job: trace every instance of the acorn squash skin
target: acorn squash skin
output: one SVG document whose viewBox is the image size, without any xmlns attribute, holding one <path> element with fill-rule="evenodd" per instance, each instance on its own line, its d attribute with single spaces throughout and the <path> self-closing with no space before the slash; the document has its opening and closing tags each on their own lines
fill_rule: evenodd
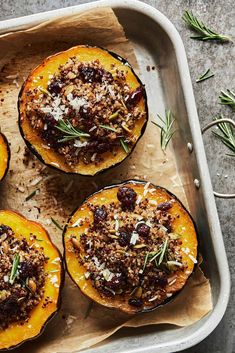
<svg viewBox="0 0 235 353">
<path fill-rule="evenodd" d="M 7 139 L 4 134 L 0 132 L 0 183 L 4 179 L 8 171 L 9 167 L 11 153 L 10 152 L 10 147 Z"/>
<path fill-rule="evenodd" d="M 44 287 L 45 291 L 42 299 L 36 307 L 34 307 L 28 321 L 22 325 L 13 322 L 7 329 L 0 331 L 0 352 L 14 349 L 20 346 L 24 343 L 35 339 L 41 335 L 49 322 L 58 312 L 61 306 L 61 294 L 64 283 L 64 274 L 63 259 L 57 247 L 52 243 L 49 235 L 45 229 L 38 223 L 27 219 L 20 214 L 14 211 L 4 210 L 0 210 L 0 224 L 5 224 L 12 228 L 15 233 L 15 237 L 22 235 L 28 240 L 31 232 L 39 238 L 39 236 L 42 241 L 34 240 L 40 247 L 43 246 L 46 256 L 52 255 L 54 263 L 48 262 L 45 266 L 45 271 L 58 271 L 52 274 L 54 277 L 55 273 L 58 280 L 58 289 L 50 282 L 50 277 L 46 277 L 46 281 Z M 47 295 L 54 301 L 44 308 L 41 307 Z M 31 328 L 27 326 L 31 324 Z"/>
<path fill-rule="evenodd" d="M 110 309 L 117 309 L 125 313 L 131 315 L 139 313 L 150 312 L 157 308 L 167 304 L 173 300 L 179 294 L 186 284 L 188 280 L 193 273 L 195 269 L 196 265 L 193 263 L 191 267 L 191 272 L 179 290 L 175 291 L 172 296 L 168 298 L 162 303 L 158 305 L 151 307 L 138 308 L 130 307 L 130 305 L 122 305 L 122 303 L 112 303 L 112 298 L 107 298 L 103 299 L 95 288 L 93 288 L 91 283 L 84 286 L 89 289 L 85 290 L 79 285 L 77 280 L 71 270 L 70 262 L 77 261 L 76 257 L 71 255 L 67 250 L 66 246 L 69 239 L 68 239 L 71 234 L 67 235 L 68 230 L 71 229 L 70 222 L 74 223 L 79 216 L 74 219 L 73 218 L 79 210 L 79 208 L 83 207 L 86 203 L 86 202 L 90 202 L 90 197 L 96 197 L 100 192 L 112 189 L 114 187 L 127 186 L 131 187 L 140 185 L 144 186 L 146 183 L 146 181 L 140 180 L 129 180 L 116 184 L 109 185 L 101 189 L 90 195 L 80 204 L 78 208 L 73 211 L 63 231 L 64 260 L 65 264 L 65 268 L 70 277 L 84 295 L 98 304 L 106 307 Z M 198 234 L 196 226 L 194 220 L 190 214 L 178 198 L 172 193 L 163 187 L 155 185 L 151 183 L 150 186 L 161 192 L 170 199 L 174 199 L 181 208 L 182 214 L 186 215 L 188 219 L 187 221 L 193 231 L 193 239 L 192 241 L 195 253 L 195 258 L 198 262 L 199 256 L 198 251 L 197 251 L 199 242 L 198 241 Z M 86 272 L 83 268 L 80 273 L 77 274 L 77 278 Z M 91 294 L 96 292 L 95 299 Z M 77 272 L 79 267 L 76 267 Z"/>
<path fill-rule="evenodd" d="M 20 133 L 25 143 L 31 152 L 45 165 L 51 168 L 66 174 L 76 175 L 75 174 L 84 176 L 88 177 L 92 177 L 102 173 L 119 165 L 131 155 L 140 139 L 143 135 L 146 129 L 149 116 L 146 91 L 144 85 L 140 79 L 136 74 L 131 66 L 128 61 L 119 55 L 113 52 L 98 46 L 81 45 L 76 47 L 73 47 L 65 51 L 54 54 L 48 57 L 30 73 L 28 77 L 22 86 L 18 96 L 18 123 Z M 56 159 L 51 160 L 50 162 L 46 161 L 42 154 L 38 151 L 34 144 L 29 141 L 26 136 L 22 125 L 22 121 L 21 103 L 23 95 L 25 89 L 29 79 L 33 72 L 37 70 L 41 67 L 46 67 L 47 63 L 51 58 L 55 58 L 59 55 L 70 51 L 80 47 L 83 48 L 100 50 L 110 55 L 121 63 L 126 66 L 133 76 L 140 87 L 141 85 L 143 95 L 140 102 L 137 104 L 142 104 L 143 108 L 145 112 L 145 120 L 141 128 L 136 141 L 134 145 L 130 148 L 129 152 L 124 155 L 121 160 L 113 163 L 106 167 L 101 168 L 94 171 L 92 173 L 75 171 L 68 167 L 63 168 L 59 167 Z M 53 161 L 56 165 L 51 164 Z"/>
</svg>

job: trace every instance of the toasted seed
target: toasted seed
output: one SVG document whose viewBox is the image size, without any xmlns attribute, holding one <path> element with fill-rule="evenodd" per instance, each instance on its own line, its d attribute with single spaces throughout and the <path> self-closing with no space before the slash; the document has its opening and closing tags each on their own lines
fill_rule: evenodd
<svg viewBox="0 0 235 353">
<path fill-rule="evenodd" d="M 33 293 L 35 293 L 37 288 L 36 283 L 31 279 L 29 279 L 28 284 L 28 286 Z"/>
<path fill-rule="evenodd" d="M 76 249 L 79 249 L 79 243 L 77 239 L 75 238 L 71 238 L 71 241 L 73 245 Z"/>
<path fill-rule="evenodd" d="M 8 294 L 6 290 L 1 290 L 0 293 L 0 302 L 5 300 L 7 298 L 7 294 Z"/>
<path fill-rule="evenodd" d="M 9 249 L 9 247 L 7 243 L 5 242 L 2 243 L 2 248 L 4 253 L 8 253 Z"/>
<path fill-rule="evenodd" d="M 136 299 L 137 298 L 141 298 L 142 294 L 142 287 L 138 287 L 134 294 L 135 294 Z"/>
<path fill-rule="evenodd" d="M 143 248 L 147 246 L 146 244 L 138 244 L 133 247 L 136 249 L 138 249 Z"/>
</svg>

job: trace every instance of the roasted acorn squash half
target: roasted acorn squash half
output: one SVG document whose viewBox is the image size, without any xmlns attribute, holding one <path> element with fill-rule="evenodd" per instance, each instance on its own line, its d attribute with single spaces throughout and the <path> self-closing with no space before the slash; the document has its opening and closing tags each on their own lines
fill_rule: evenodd
<svg viewBox="0 0 235 353">
<path fill-rule="evenodd" d="M 46 324 L 55 314 L 59 308 L 60 302 L 60 296 L 64 275 L 61 256 L 58 250 L 51 241 L 47 232 L 40 224 L 27 219 L 16 212 L 10 211 L 0 210 L 0 246 L 1 250 L 0 255 L 1 264 L 0 285 L 0 350 L 4 350 L 16 347 L 26 341 L 35 338 L 41 334 Z"/>
<path fill-rule="evenodd" d="M 0 182 L 3 180 L 7 173 L 9 167 L 10 157 L 10 148 L 7 140 L 5 136 L 5 135 L 0 132 Z"/>
<path fill-rule="evenodd" d="M 144 132 L 148 117 L 147 101 L 145 88 L 127 61 L 116 54 L 98 47 L 82 46 L 76 46 L 66 51 L 58 53 L 47 58 L 31 72 L 20 91 L 18 103 L 20 131 L 27 145 L 36 156 L 44 163 L 49 166 L 54 167 L 64 172 L 92 176 L 121 162 L 130 154 L 139 139 Z"/>
<path fill-rule="evenodd" d="M 149 311 L 169 301 L 183 288 L 194 268 L 197 256 L 197 236 L 194 224 L 190 215 L 179 200 L 167 190 L 149 183 L 137 181 L 128 181 L 121 184 L 106 187 L 90 196 L 85 201 L 71 216 L 64 231 L 63 238 L 67 270 L 73 280 L 83 293 L 96 302 L 107 307 L 118 309 L 129 314 Z"/>
</svg>

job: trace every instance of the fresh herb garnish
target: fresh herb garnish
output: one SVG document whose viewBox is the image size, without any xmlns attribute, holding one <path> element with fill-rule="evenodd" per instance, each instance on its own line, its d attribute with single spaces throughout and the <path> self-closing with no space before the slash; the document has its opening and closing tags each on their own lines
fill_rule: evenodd
<svg viewBox="0 0 235 353">
<path fill-rule="evenodd" d="M 25 201 L 28 201 L 36 195 L 39 191 L 39 189 L 37 189 L 35 190 L 28 195 L 25 199 Z"/>
<path fill-rule="evenodd" d="M 117 132 L 117 130 L 116 129 L 111 127 L 108 125 L 103 125 L 101 124 L 98 126 L 107 130 L 114 131 L 112 132 Z"/>
<path fill-rule="evenodd" d="M 143 269 L 142 270 L 144 273 L 147 263 L 150 262 L 155 262 L 156 267 L 160 266 L 163 261 L 164 257 L 165 255 L 166 257 L 168 242 L 168 238 L 166 238 L 165 241 L 157 251 L 151 252 L 147 252 L 145 256 Z"/>
<path fill-rule="evenodd" d="M 227 88 L 227 92 L 224 92 L 222 89 L 220 96 L 219 95 L 220 103 L 220 104 L 224 105 L 228 105 L 229 106 L 233 109 L 235 109 L 235 93 L 232 91 L 228 89 Z"/>
<path fill-rule="evenodd" d="M 200 82 L 204 81 L 214 76 L 214 74 L 210 72 L 210 69 L 209 69 L 205 71 L 201 76 L 196 79 L 197 84 L 199 82 Z"/>
<path fill-rule="evenodd" d="M 61 119 L 57 125 L 55 127 L 59 130 L 64 134 L 63 138 L 58 141 L 59 142 L 66 142 L 77 138 L 86 137 L 90 137 L 90 134 L 84 132 L 80 130 L 74 128 L 72 124 L 67 120 L 68 121 L 65 121 Z"/>
<path fill-rule="evenodd" d="M 161 264 L 166 253 L 166 251 L 168 243 L 168 239 L 166 239 L 162 247 L 161 248 L 161 252 L 160 257 L 158 263 L 159 266 Z"/>
<path fill-rule="evenodd" d="M 223 116 L 221 115 L 219 116 L 214 118 L 214 120 L 218 121 L 218 123 L 217 125 L 221 133 L 219 133 L 216 131 L 212 131 L 215 136 L 220 139 L 222 143 L 230 149 L 233 153 L 234 154 L 225 154 L 234 157 L 235 157 L 235 135 L 234 131 L 229 123 L 225 122 L 219 122 L 219 120 L 223 119 Z"/>
<path fill-rule="evenodd" d="M 170 110 L 166 110 L 165 117 L 165 121 L 158 113 L 158 117 L 162 123 L 162 125 L 159 124 L 153 121 L 151 122 L 155 125 L 161 130 L 161 141 L 160 139 L 161 147 L 162 151 L 165 152 L 167 146 L 172 137 L 176 130 L 173 130 L 173 125 L 175 121 L 175 120 L 171 111 Z"/>
<path fill-rule="evenodd" d="M 63 230 L 63 227 L 52 217 L 51 216 L 51 220 L 55 225 L 58 229 Z"/>
<path fill-rule="evenodd" d="M 125 142 L 123 138 L 120 138 L 120 143 L 122 147 L 126 154 L 127 153 L 128 155 L 129 151 L 129 147 L 127 143 Z"/>
<path fill-rule="evenodd" d="M 192 12 L 188 11 L 184 11 L 183 17 L 182 17 L 185 22 L 193 29 L 200 34 L 199 36 L 195 36 L 189 37 L 193 39 L 205 41 L 210 40 L 230 41 L 231 41 L 231 38 L 227 36 L 220 34 L 217 33 L 209 28 L 201 21 L 197 19 L 197 18 Z"/>
<path fill-rule="evenodd" d="M 20 258 L 19 254 L 15 254 L 13 260 L 13 261 L 10 277 L 9 282 L 12 286 L 14 282 L 17 274 L 18 265 L 19 265 Z"/>
</svg>

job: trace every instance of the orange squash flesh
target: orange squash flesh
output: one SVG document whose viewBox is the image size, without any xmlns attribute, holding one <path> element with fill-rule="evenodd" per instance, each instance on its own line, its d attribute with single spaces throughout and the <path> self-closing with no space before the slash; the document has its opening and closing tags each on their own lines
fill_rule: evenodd
<svg viewBox="0 0 235 353">
<path fill-rule="evenodd" d="M 60 295 L 63 278 L 62 258 L 58 250 L 51 241 L 47 232 L 40 224 L 27 219 L 15 212 L 11 211 L 0 210 L 0 225 L 3 224 L 9 226 L 15 232 L 14 236 L 18 239 L 25 237 L 29 245 L 30 244 L 36 243 L 39 248 L 43 247 L 44 255 L 49 258 L 47 263 L 45 265 L 45 270 L 48 274 L 45 279 L 44 292 L 42 299 L 37 306 L 33 308 L 28 321 L 23 324 L 13 323 L 7 328 L 3 330 L 0 330 L 0 350 L 3 350 L 15 347 L 30 339 L 34 338 L 40 334 L 48 321 L 58 310 L 60 302 Z M 43 308 L 43 304 L 46 297 L 50 297 L 53 301 Z M 36 240 L 29 240 L 32 235 L 36 235 Z"/>
<path fill-rule="evenodd" d="M 153 304 L 146 305 L 141 309 L 133 307 L 128 304 L 129 297 L 123 295 L 123 294 L 110 298 L 101 297 L 98 291 L 92 285 L 91 281 L 86 279 L 84 275 L 86 270 L 79 262 L 77 256 L 73 251 L 71 247 L 71 236 L 75 236 L 78 242 L 80 241 L 80 236 L 90 224 L 93 224 L 93 214 L 88 207 L 88 203 L 95 205 L 107 205 L 112 202 L 116 203 L 119 202 L 117 198 L 117 192 L 120 185 L 124 185 L 133 188 L 138 195 L 144 195 L 144 186 L 147 182 L 129 181 L 122 184 L 112 186 L 102 189 L 88 198 L 73 214 L 69 220 L 64 232 L 63 239 L 64 243 L 65 259 L 68 272 L 73 280 L 83 293 L 96 302 L 107 307 L 120 309 L 120 310 L 130 314 L 147 311 L 154 309 Z M 197 236 L 193 221 L 191 217 L 179 200 L 169 192 L 163 188 L 150 184 L 149 188 L 156 190 L 147 196 L 149 200 L 157 201 L 158 204 L 164 202 L 174 199 L 173 207 L 168 212 L 173 215 L 179 215 L 179 218 L 175 218 L 172 225 L 172 233 L 176 233 L 180 235 L 180 240 L 182 241 L 181 249 L 182 261 L 188 264 L 186 270 L 179 270 L 175 272 L 176 278 L 175 283 L 166 287 L 167 293 L 174 294 L 181 290 L 186 283 L 188 278 L 194 269 L 194 263 L 197 256 Z M 79 219 L 83 219 L 87 216 L 87 221 L 81 226 L 71 227 Z M 189 248 L 189 255 L 184 252 L 182 248 Z"/>
<path fill-rule="evenodd" d="M 8 142 L 5 136 L 1 133 L 0 134 L 0 182 L 3 180 L 7 172 L 9 167 L 10 155 L 10 151 Z"/>
<path fill-rule="evenodd" d="M 23 137 L 27 145 L 40 160 L 47 165 L 55 168 L 67 173 L 72 173 L 92 176 L 121 162 L 130 154 L 134 147 L 130 148 L 127 154 L 120 145 L 115 155 L 109 151 L 102 154 L 102 161 L 95 165 L 94 163 L 88 164 L 81 162 L 75 165 L 68 165 L 62 156 L 52 149 L 45 148 L 45 144 L 32 127 L 26 115 L 26 109 L 27 103 L 30 98 L 26 92 L 39 86 L 46 89 L 50 75 L 58 74 L 60 65 L 64 65 L 70 57 L 77 56 L 80 62 L 89 63 L 98 58 L 105 70 L 110 72 L 112 69 L 112 64 L 115 64 L 117 69 L 123 70 L 127 71 L 126 77 L 126 81 L 129 86 L 133 90 L 141 85 L 143 89 L 144 95 L 136 106 L 142 111 L 146 113 L 143 117 L 136 121 L 135 125 L 132 131 L 133 137 L 134 135 L 136 143 L 143 133 L 145 129 L 147 121 L 147 104 L 145 91 L 143 85 L 130 66 L 124 59 L 112 53 L 98 47 L 80 46 L 76 46 L 68 50 L 51 56 L 47 58 L 37 67 L 33 70 L 25 82 L 19 95 L 18 105 L 19 115 L 19 126 Z"/>
</svg>

